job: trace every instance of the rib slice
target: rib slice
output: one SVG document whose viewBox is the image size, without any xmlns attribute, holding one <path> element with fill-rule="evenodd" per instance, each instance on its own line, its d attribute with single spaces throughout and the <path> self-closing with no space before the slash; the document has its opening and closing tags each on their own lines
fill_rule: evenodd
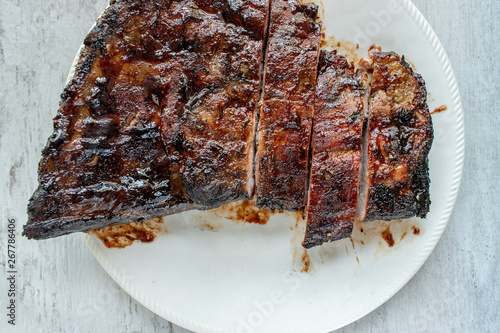
<svg viewBox="0 0 500 333">
<path fill-rule="evenodd" d="M 263 100 L 257 137 L 256 182 L 257 205 L 262 208 L 294 211 L 304 207 L 307 189 L 309 142 L 310 138 L 320 41 L 321 29 L 317 19 L 317 6 L 313 4 L 302 4 L 294 1 L 272 0 L 271 7 L 268 43 L 265 65 Z"/>
<path fill-rule="evenodd" d="M 61 106 L 54 121 L 54 132 L 43 151 L 39 169 L 39 185 L 28 205 L 29 220 L 22 233 L 29 238 L 42 239 L 170 214 L 249 196 L 253 153 L 251 145 L 259 88 L 259 66 L 269 2 L 256 0 L 244 4 L 233 1 L 206 2 L 194 1 L 129 0 L 113 1 L 87 37 L 74 77 L 62 94 Z M 207 199 L 203 195 L 213 188 L 218 191 Z M 171 115 L 176 123 L 172 126 L 164 120 Z M 215 177 L 223 181 L 215 183 Z M 212 199 L 219 194 L 220 200 Z M 179 153 L 171 148 L 179 148 Z"/>
<path fill-rule="evenodd" d="M 430 199 L 429 192 L 428 155 L 433 139 L 433 130 L 431 118 L 426 101 L 427 95 L 424 81 L 420 75 L 414 72 L 406 61 L 394 52 L 381 52 L 377 47 L 371 49 L 371 64 L 373 71 L 370 87 L 370 106 L 367 142 L 367 166 L 365 195 L 360 200 L 359 219 L 363 221 L 404 219 L 415 216 L 424 218 L 429 211 Z"/>
<path fill-rule="evenodd" d="M 356 208 L 358 197 L 358 181 L 362 140 L 362 134 L 365 104 L 365 96 L 367 84 L 367 75 L 365 71 L 360 69 L 356 70 L 345 58 L 333 52 L 322 51 L 319 66 L 315 102 L 315 111 L 312 138 L 312 157 L 306 231 L 303 247 L 308 248 L 351 236 L 354 221 L 356 217 Z"/>
<path fill-rule="evenodd" d="M 203 11 L 184 11 L 182 17 L 186 29 L 184 46 L 188 52 L 180 57 L 185 58 L 176 88 L 179 92 L 179 99 L 174 103 L 170 100 L 166 101 L 163 110 L 163 138 L 169 158 L 179 169 L 185 191 L 192 200 L 204 206 L 216 207 L 231 201 L 252 198 L 254 186 L 253 178 L 254 139 L 261 78 L 260 67 L 264 43 L 267 20 L 268 4 L 266 0 L 240 2 L 236 1 L 225 1 L 219 2 L 198 0 L 199 4 Z"/>
</svg>

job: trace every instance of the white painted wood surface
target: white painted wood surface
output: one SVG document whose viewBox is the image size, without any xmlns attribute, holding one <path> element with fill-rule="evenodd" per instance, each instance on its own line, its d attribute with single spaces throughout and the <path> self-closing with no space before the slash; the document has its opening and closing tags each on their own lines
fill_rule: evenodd
<svg viewBox="0 0 500 333">
<path fill-rule="evenodd" d="M 126 294 L 110 279 L 91 254 L 79 234 L 45 241 L 29 241 L 20 237 L 27 202 L 36 185 L 36 169 L 42 147 L 37 142 L 44 142 L 51 132 L 49 126 L 55 113 L 70 64 L 85 34 L 107 4 L 107 0 L 0 0 L 0 260 L 2 272 L 0 276 L 0 332 L 187 332 L 153 314 Z M 420 271 L 397 295 L 369 315 L 344 328 L 339 332 L 498 332 L 500 328 L 500 234 L 499 230 L 500 136 L 498 128 L 500 124 L 500 67 L 498 63 L 500 28 L 500 1 L 444 0 L 414 0 L 436 31 L 449 55 L 460 86 L 465 110 L 467 149 L 464 176 L 456 208 L 449 225 L 435 251 Z M 6 231 L 8 219 L 17 219 L 17 319 L 15 328 L 7 324 Z"/>
</svg>

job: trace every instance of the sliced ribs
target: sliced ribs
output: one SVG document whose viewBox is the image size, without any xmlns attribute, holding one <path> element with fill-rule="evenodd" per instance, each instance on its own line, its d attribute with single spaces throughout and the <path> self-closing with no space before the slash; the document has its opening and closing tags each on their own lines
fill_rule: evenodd
<svg viewBox="0 0 500 333">
<path fill-rule="evenodd" d="M 366 72 L 360 69 L 356 70 L 344 57 L 328 51 L 322 51 L 319 66 L 315 101 L 314 103 L 315 111 L 312 138 L 312 157 L 309 196 L 307 210 L 307 226 L 303 246 L 307 248 L 319 245 L 325 242 L 337 240 L 351 236 L 356 214 L 356 208 L 358 197 L 358 181 L 362 143 L 362 136 L 367 80 Z"/>
<path fill-rule="evenodd" d="M 363 221 L 404 219 L 415 216 L 424 218 L 428 212 L 430 203 L 428 164 L 428 155 L 433 139 L 433 130 L 431 118 L 426 101 L 427 95 L 424 81 L 420 75 L 414 72 L 408 63 L 394 52 L 381 52 L 373 48 L 370 60 L 373 71 L 370 87 L 370 105 L 367 144 L 367 162 L 366 179 L 360 200 L 359 219 Z"/>
<path fill-rule="evenodd" d="M 259 68 L 268 8 L 267 0 L 239 1 L 194 1 L 128 0 L 113 1 L 87 37 L 74 77 L 64 91 L 60 108 L 54 122 L 54 132 L 43 151 L 39 169 L 39 185 L 28 205 L 29 220 L 23 231 L 28 238 L 42 239 L 170 214 L 189 209 L 201 208 L 251 196 L 253 157 L 252 139 L 259 91 Z"/>
<path fill-rule="evenodd" d="M 256 182 L 257 205 L 262 208 L 294 211 L 304 207 L 308 177 L 308 164 L 309 144 L 313 111 L 314 94 L 320 45 L 321 26 L 317 21 L 317 6 L 313 4 L 303 4 L 293 1 L 273 0 L 271 6 L 267 53 L 265 63 L 263 100 L 257 137 Z"/>
<path fill-rule="evenodd" d="M 54 121 L 54 131 L 43 150 L 39 168 L 39 185 L 28 205 L 28 221 L 23 233 L 29 238 L 41 239 L 172 214 L 186 210 L 214 208 L 230 201 L 253 198 L 255 189 L 257 205 L 263 208 L 295 211 L 307 205 L 308 222 L 304 247 L 310 247 L 349 236 L 357 210 L 359 220 L 389 220 L 414 216 L 425 217 L 430 207 L 427 159 L 433 135 L 424 82 L 403 59 L 394 53 L 372 52 L 369 121 L 364 143 L 365 155 L 360 153 L 367 76 L 363 70 L 356 70 L 343 58 L 327 51 L 322 53 L 316 94 L 321 27 L 317 20 L 317 5 L 283 0 L 222 0 L 123 0 L 112 2 L 87 37 L 73 78 L 62 94 L 60 108 Z M 365 168 L 359 173 L 361 159 L 366 159 Z M 315 130 L 311 131 L 315 107 Z"/>
</svg>

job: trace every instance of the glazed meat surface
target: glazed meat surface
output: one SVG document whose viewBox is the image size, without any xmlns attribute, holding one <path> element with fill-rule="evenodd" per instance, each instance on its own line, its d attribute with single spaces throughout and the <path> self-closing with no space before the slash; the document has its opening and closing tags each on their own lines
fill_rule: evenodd
<svg viewBox="0 0 500 333">
<path fill-rule="evenodd" d="M 200 1 L 154 1 L 125 0 L 112 3 L 87 37 L 74 77 L 63 92 L 61 105 L 54 122 L 54 132 L 43 151 L 39 169 L 39 185 L 28 205 L 29 220 L 23 231 L 28 238 L 41 239 L 164 215 L 248 196 L 252 167 L 253 150 L 251 146 L 255 111 L 259 89 L 259 66 L 268 6 L 266 1 L 239 2 L 235 1 L 204 2 Z M 197 188 L 200 195 L 192 195 Z M 216 190 L 215 195 L 205 192 Z"/>
<path fill-rule="evenodd" d="M 201 205 L 215 207 L 231 201 L 251 198 L 253 190 L 253 177 L 254 137 L 261 76 L 259 69 L 263 51 L 268 5 L 267 0 L 230 2 L 197 1 L 205 11 L 189 11 L 184 8 L 180 16 L 185 24 L 184 47 L 187 53 L 178 55 L 184 62 L 175 88 L 178 92 L 178 100 L 166 99 L 163 108 L 163 137 L 168 156 L 179 168 L 185 191 L 192 200 Z"/>
<path fill-rule="evenodd" d="M 325 242 L 337 240 L 351 236 L 354 221 L 356 217 L 356 208 L 358 197 L 358 181 L 362 140 L 364 102 L 367 83 L 367 73 L 359 68 L 356 72 L 352 65 L 343 57 L 327 51 L 322 51 L 319 66 L 315 101 L 314 103 L 315 111 L 312 135 L 312 160 L 308 203 L 307 210 L 307 226 L 303 246 L 307 248 L 319 245 Z"/>
<path fill-rule="evenodd" d="M 367 150 L 367 169 L 364 200 L 360 200 L 360 221 L 404 219 L 415 216 L 424 218 L 429 210 L 430 201 L 429 192 L 428 155 L 433 139 L 432 121 L 426 102 L 427 94 L 424 81 L 420 75 L 414 72 L 405 60 L 393 52 L 371 52 L 371 58 L 373 73 L 370 88 L 370 103 Z"/>
<path fill-rule="evenodd" d="M 321 27 L 317 20 L 317 6 L 313 4 L 302 4 L 293 1 L 273 0 L 271 7 L 267 55 L 264 76 L 264 96 L 257 137 L 256 182 L 257 206 L 268 209 L 297 210 L 305 206 L 308 169 L 309 144 L 313 111 L 314 93 L 320 44 Z"/>
</svg>

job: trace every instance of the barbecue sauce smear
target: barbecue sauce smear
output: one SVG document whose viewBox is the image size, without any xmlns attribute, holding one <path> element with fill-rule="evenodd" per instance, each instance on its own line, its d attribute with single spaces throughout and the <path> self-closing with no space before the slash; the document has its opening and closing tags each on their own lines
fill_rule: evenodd
<svg viewBox="0 0 500 333">
<path fill-rule="evenodd" d="M 380 246 L 385 243 L 385 248 L 391 248 L 397 246 L 402 243 L 402 241 L 410 235 L 415 236 L 420 236 L 422 228 L 418 219 L 404 219 L 406 220 L 384 221 L 362 222 L 356 221 L 354 225 L 353 232 L 351 239 L 355 243 L 362 246 L 374 240 L 378 240 Z"/>
<path fill-rule="evenodd" d="M 292 229 L 293 235 L 290 240 L 291 251 L 292 255 L 292 269 L 294 272 L 307 273 L 311 272 L 314 268 L 309 255 L 308 250 L 303 247 L 302 243 L 304 236 L 306 225 L 306 221 L 303 217 L 303 211 L 299 210 L 298 212 L 292 213 L 288 213 L 295 217 L 295 225 Z"/>
<path fill-rule="evenodd" d="M 379 246 L 385 244 L 386 249 L 398 246 L 409 235 L 418 236 L 423 232 L 418 220 L 408 219 L 409 220 L 385 221 L 375 221 L 367 223 L 355 222 L 351 241 L 354 249 L 354 243 L 362 246 L 373 240 L 378 240 Z M 113 226 L 88 232 L 101 240 L 107 248 L 124 248 L 136 242 L 148 243 L 154 241 L 158 236 L 169 233 L 162 218 L 155 218 L 144 222 L 137 222 Z M 221 206 L 221 207 L 203 212 L 203 214 L 212 214 L 217 217 L 227 219 L 237 223 L 247 223 L 265 225 L 273 215 L 288 212 L 280 211 L 270 211 L 256 208 L 252 201 L 240 201 Z M 305 225 L 300 212 L 295 213 L 297 221 L 291 243 L 294 271 L 309 273 L 311 262 L 307 251 L 301 246 Z M 220 223 L 213 224 L 210 218 L 197 221 L 199 230 L 219 231 L 224 226 Z"/>
<path fill-rule="evenodd" d="M 207 211 L 219 217 L 228 219 L 237 222 L 259 224 L 263 225 L 268 223 L 269 219 L 273 214 L 279 213 L 282 211 L 271 211 L 257 208 L 252 201 L 240 201 L 226 204 L 218 208 Z"/>
<path fill-rule="evenodd" d="M 434 114 L 443 112 L 447 110 L 448 109 L 447 105 L 441 105 L 441 106 L 435 109 L 431 112 L 429 113 L 432 115 Z"/>
<path fill-rule="evenodd" d="M 155 240 L 159 235 L 168 233 L 167 227 L 163 224 L 163 218 L 156 218 L 143 222 L 137 222 L 113 226 L 89 232 L 89 234 L 93 235 L 100 239 L 107 248 L 124 248 L 131 245 L 135 242 L 149 243 Z M 277 210 L 273 212 L 266 210 L 257 208 L 252 201 L 240 201 L 238 202 L 229 203 L 218 208 L 203 212 L 203 215 L 212 214 L 220 218 L 224 218 L 239 223 L 246 223 L 266 225 L 272 215 L 284 212 Z M 200 230 L 218 231 L 222 229 L 222 224 L 218 223 L 212 223 L 210 218 L 200 218 L 196 219 L 197 225 Z"/>
<path fill-rule="evenodd" d="M 94 230 L 88 233 L 94 235 L 101 240 L 106 247 L 111 248 L 124 248 L 132 244 L 136 241 L 147 243 L 154 241 L 158 235 L 168 232 L 163 223 L 163 218 L 156 218 L 143 222 L 137 222 L 112 226 L 101 229 Z"/>
</svg>

